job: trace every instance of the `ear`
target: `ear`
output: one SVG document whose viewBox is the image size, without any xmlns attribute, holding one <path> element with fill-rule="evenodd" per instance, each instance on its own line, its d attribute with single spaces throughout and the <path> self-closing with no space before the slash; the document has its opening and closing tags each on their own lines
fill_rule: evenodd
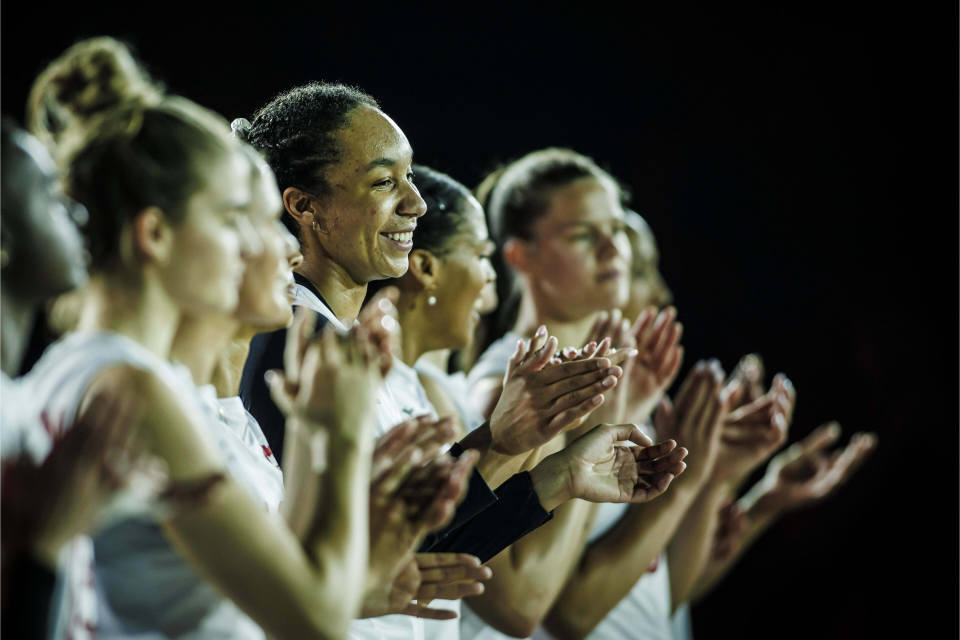
<svg viewBox="0 0 960 640">
<path fill-rule="evenodd" d="M 323 219 L 318 216 L 319 212 L 319 203 L 314 195 L 295 187 L 288 187 L 283 191 L 282 198 L 285 209 L 298 223 L 303 228 L 311 228 L 315 220 L 321 225 Z"/>
<path fill-rule="evenodd" d="M 438 280 L 441 267 L 440 260 L 433 254 L 428 251 L 421 249 L 415 249 L 409 255 L 409 263 L 408 276 L 413 278 L 419 284 L 422 289 L 429 290 L 436 288 L 436 284 Z"/>
<path fill-rule="evenodd" d="M 522 241 L 515 238 L 509 238 L 504 245 L 502 254 L 506 263 L 515 270 L 520 273 L 525 273 L 529 271 L 529 264 L 530 258 L 529 254 L 530 250 L 527 244 Z"/>
<path fill-rule="evenodd" d="M 166 263 L 170 260 L 172 249 L 173 232 L 162 210 L 156 207 L 148 207 L 137 214 L 132 223 L 132 248 L 135 256 L 144 258 L 148 261 Z"/>
</svg>

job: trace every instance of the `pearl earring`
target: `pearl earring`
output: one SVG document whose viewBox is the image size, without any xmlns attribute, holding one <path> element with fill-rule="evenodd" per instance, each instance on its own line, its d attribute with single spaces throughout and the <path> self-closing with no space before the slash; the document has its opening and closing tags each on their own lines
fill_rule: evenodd
<svg viewBox="0 0 960 640">
<path fill-rule="evenodd" d="M 429 306 L 433 306 L 437 304 L 437 299 L 435 296 L 431 295 L 428 298 L 427 303 Z"/>
</svg>

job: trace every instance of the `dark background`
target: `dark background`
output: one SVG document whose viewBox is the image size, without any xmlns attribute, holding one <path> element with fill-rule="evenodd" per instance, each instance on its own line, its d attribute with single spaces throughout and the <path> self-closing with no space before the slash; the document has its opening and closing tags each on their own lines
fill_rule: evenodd
<svg viewBox="0 0 960 640">
<path fill-rule="evenodd" d="M 495 163 L 547 145 L 569 146 L 594 157 L 634 190 L 634 205 L 649 221 L 662 248 L 662 270 L 677 299 L 690 359 L 715 355 L 729 368 L 748 350 L 764 354 L 770 369 L 787 371 L 799 390 L 793 438 L 834 417 L 850 432 L 863 429 L 878 431 L 881 448 L 850 483 L 825 504 L 785 518 L 768 533 L 720 588 L 694 611 L 697 638 L 792 638 L 957 637 L 958 605 L 958 316 L 957 9 L 943 2 L 937 12 L 904 5 L 901 11 L 866 5 L 737 11 L 688 7 L 670 14 L 584 3 L 577 9 L 526 9 L 481 5 L 445 9 L 342 3 L 338 8 L 282 9 L 279 2 L 221 8 L 127 3 L 112 8 L 81 3 L 55 8 L 44 3 L 5 2 L 2 17 L 2 110 L 21 119 L 30 80 L 47 62 L 80 37 L 109 33 L 133 44 L 149 67 L 174 90 L 232 117 L 250 114 L 278 91 L 312 79 L 341 80 L 372 93 L 407 133 L 419 160 L 474 186 Z"/>
</svg>

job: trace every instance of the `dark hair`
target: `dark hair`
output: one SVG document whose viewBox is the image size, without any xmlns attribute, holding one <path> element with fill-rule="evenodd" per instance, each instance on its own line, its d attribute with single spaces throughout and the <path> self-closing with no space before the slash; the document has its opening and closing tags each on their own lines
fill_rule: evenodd
<svg viewBox="0 0 960 640">
<path fill-rule="evenodd" d="M 414 182 L 427 206 L 425 215 L 418 220 L 417 228 L 413 236 L 413 248 L 425 250 L 435 255 L 442 256 L 450 250 L 450 239 L 460 231 L 465 219 L 465 211 L 463 206 L 467 198 L 471 196 L 469 189 L 449 176 L 425 166 L 417 165 L 414 169 Z"/>
<path fill-rule="evenodd" d="M 92 268 L 107 267 L 117 260 L 121 228 L 145 208 L 159 207 L 174 225 L 183 221 L 186 213 L 184 206 L 189 197 L 203 185 L 209 164 L 234 148 L 225 120 L 185 98 L 162 96 L 122 45 L 109 38 L 98 38 L 72 46 L 37 78 L 31 96 L 43 96 L 40 111 L 31 113 L 31 122 L 37 123 L 55 145 L 55 154 L 64 168 L 67 193 L 86 206 L 90 219 L 85 227 Z M 62 126 L 51 134 L 46 114 L 56 113 Z"/>
<path fill-rule="evenodd" d="M 260 151 L 274 172 L 281 192 L 290 187 L 301 188 L 321 197 L 330 193 L 330 188 L 324 173 L 329 166 L 340 161 L 342 152 L 334 135 L 347 124 L 350 112 L 362 105 L 379 108 L 378 103 L 370 96 L 358 89 L 340 84 L 313 82 L 281 93 L 256 113 L 251 123 L 241 120 L 233 121 L 234 133 Z M 284 223 L 295 233 L 300 233 L 296 223 L 288 216 L 284 216 Z"/>
</svg>

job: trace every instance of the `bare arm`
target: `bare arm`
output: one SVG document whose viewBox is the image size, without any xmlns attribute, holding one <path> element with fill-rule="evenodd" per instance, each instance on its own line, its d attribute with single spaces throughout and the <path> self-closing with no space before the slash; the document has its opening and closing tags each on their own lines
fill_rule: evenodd
<svg viewBox="0 0 960 640">
<path fill-rule="evenodd" d="M 701 489 L 712 467 L 722 414 L 723 398 L 720 388 L 721 380 L 717 371 L 702 363 L 697 365 L 678 394 L 676 410 L 665 406 L 658 416 L 658 431 L 667 437 L 674 436 L 690 450 L 691 461 L 682 476 L 675 481 L 667 494 L 647 504 L 633 506 L 624 518 L 604 536 L 590 545 L 576 570 L 568 581 L 547 620 L 547 628 L 560 638 L 583 638 L 623 599 L 666 546 Z"/>
</svg>

